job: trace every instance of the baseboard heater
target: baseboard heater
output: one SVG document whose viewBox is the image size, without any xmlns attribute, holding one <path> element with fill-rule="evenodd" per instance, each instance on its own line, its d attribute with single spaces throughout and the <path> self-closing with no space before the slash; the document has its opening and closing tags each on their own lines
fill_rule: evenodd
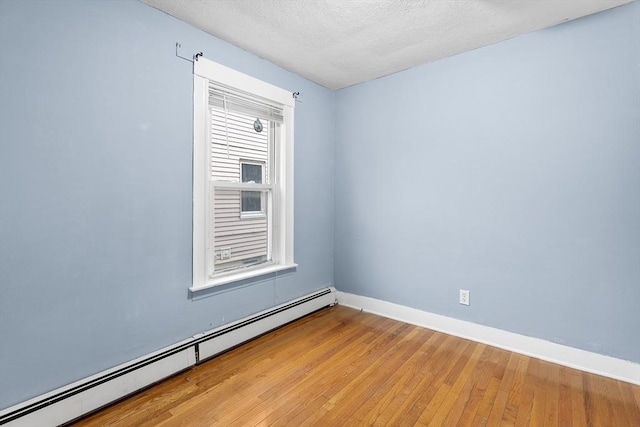
<svg viewBox="0 0 640 427">
<path fill-rule="evenodd" d="M 201 333 L 174 345 L 58 389 L 22 403 L 0 411 L 0 424 L 13 427 L 24 426 L 55 426 L 67 423 L 194 365 L 281 326 L 322 308 L 334 305 L 336 301 L 336 289 L 329 287 L 215 329 Z"/>
</svg>

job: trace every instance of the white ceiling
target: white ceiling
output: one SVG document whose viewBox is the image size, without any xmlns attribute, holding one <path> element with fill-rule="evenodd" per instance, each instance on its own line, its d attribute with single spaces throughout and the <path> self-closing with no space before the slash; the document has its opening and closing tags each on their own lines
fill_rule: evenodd
<svg viewBox="0 0 640 427">
<path fill-rule="evenodd" d="M 498 42 L 521 34 L 540 29 L 627 3 L 633 0 L 140 0 L 196 27 L 294 72 L 330 89 L 338 89 L 390 74 L 425 63 Z"/>
</svg>

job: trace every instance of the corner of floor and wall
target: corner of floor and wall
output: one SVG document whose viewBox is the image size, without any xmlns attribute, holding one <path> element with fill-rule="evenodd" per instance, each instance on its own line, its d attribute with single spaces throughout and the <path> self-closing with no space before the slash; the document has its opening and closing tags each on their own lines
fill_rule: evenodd
<svg viewBox="0 0 640 427">
<path fill-rule="evenodd" d="M 640 21 L 640 3 L 636 2 L 338 91 L 336 95 L 335 233 L 334 252 L 335 285 L 342 303 L 551 360 L 639 383 L 640 379 Z M 470 305 L 459 304 L 459 290 L 470 290 Z"/>
</svg>

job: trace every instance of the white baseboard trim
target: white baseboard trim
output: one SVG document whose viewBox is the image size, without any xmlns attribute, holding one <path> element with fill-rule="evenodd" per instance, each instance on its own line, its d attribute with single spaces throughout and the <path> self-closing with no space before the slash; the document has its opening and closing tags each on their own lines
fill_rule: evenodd
<svg viewBox="0 0 640 427">
<path fill-rule="evenodd" d="M 338 291 L 337 296 L 339 305 L 354 308 L 385 317 L 467 339 L 576 369 L 635 384 L 640 386 L 640 364 L 554 343 L 548 341 L 444 316 L 368 297 Z"/>
<path fill-rule="evenodd" d="M 332 286 L 317 291 L 239 320 L 196 335 L 176 344 L 91 376 L 0 411 L 0 425 L 13 427 L 54 426 L 67 423 L 152 384 L 186 369 L 205 359 L 232 348 L 267 332 L 322 308 L 334 305 L 336 301 L 336 290 Z"/>
</svg>

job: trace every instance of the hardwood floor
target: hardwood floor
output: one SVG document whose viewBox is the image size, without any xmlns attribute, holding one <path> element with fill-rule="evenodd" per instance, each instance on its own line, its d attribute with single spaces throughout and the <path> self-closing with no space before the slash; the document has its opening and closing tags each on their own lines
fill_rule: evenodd
<svg viewBox="0 0 640 427">
<path fill-rule="evenodd" d="M 424 425 L 441 426 L 640 426 L 640 387 L 603 377 L 586 373 L 507 351 L 347 308 L 337 306 L 317 312 L 204 363 L 76 423 L 77 426 L 294 426 L 379 425 L 402 426 Z"/>
</svg>

